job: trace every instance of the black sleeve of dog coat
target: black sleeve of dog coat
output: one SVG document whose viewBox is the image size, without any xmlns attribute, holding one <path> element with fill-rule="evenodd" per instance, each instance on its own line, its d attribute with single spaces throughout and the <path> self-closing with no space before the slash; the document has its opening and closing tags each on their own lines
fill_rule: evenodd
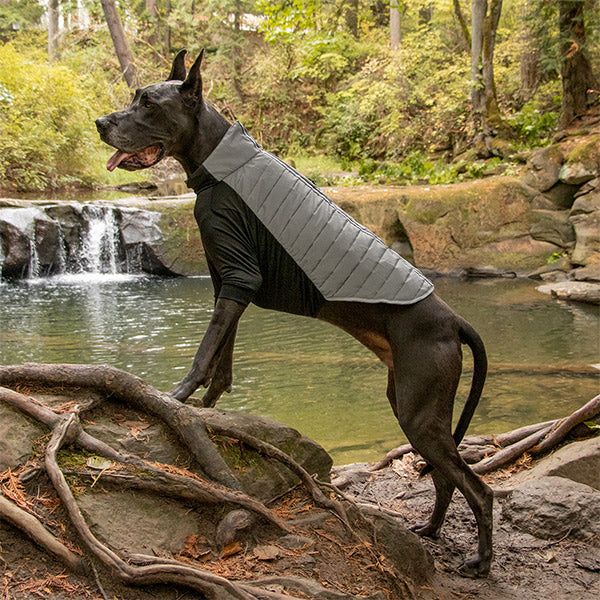
<svg viewBox="0 0 600 600">
<path fill-rule="evenodd" d="M 249 304 L 262 283 L 262 278 L 253 239 L 244 223 L 237 216 L 234 212 L 213 207 L 202 221 L 201 226 L 202 241 L 208 261 L 216 297 L 230 299 L 245 305 Z"/>
</svg>

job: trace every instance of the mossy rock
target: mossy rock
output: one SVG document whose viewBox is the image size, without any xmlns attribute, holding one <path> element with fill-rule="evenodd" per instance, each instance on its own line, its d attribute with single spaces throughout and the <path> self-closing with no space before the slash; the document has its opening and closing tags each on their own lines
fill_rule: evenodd
<svg viewBox="0 0 600 600">
<path fill-rule="evenodd" d="M 559 180 L 559 173 L 564 160 L 563 150 L 560 145 L 556 144 L 545 148 L 541 149 L 533 153 L 530 157 L 527 163 L 527 170 L 523 178 L 524 183 L 543 193 L 553 187 Z"/>
<path fill-rule="evenodd" d="M 560 180 L 569 184 L 579 185 L 600 176 L 600 133 L 587 138 L 569 151 L 565 158 L 565 162 L 560 171 Z"/>
<path fill-rule="evenodd" d="M 208 274 L 208 268 L 200 239 L 198 227 L 194 217 L 194 210 L 195 198 L 166 200 L 152 202 L 150 208 L 161 213 L 160 226 L 163 236 L 162 252 L 169 267 L 174 271 L 182 275 L 203 275 Z"/>
</svg>

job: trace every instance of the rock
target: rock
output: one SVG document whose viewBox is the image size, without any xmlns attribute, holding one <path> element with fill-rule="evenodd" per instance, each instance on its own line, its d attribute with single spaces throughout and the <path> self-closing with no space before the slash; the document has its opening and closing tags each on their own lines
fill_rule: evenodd
<svg viewBox="0 0 600 600">
<path fill-rule="evenodd" d="M 581 188 L 577 185 L 567 184 L 562 182 L 558 182 L 548 190 L 543 193 L 543 196 L 550 201 L 555 208 L 564 209 L 570 208 L 572 206 L 576 193 Z"/>
<path fill-rule="evenodd" d="M 10 468 L 14 469 L 20 465 L 25 463 L 32 453 L 35 442 L 40 437 L 47 431 L 44 428 L 26 417 L 19 411 L 13 409 L 4 403 L 0 403 L 0 472 Z"/>
<path fill-rule="evenodd" d="M 540 460 L 530 469 L 516 474 L 500 487 L 506 491 L 514 488 L 524 482 L 550 476 L 567 478 L 594 488 L 600 491 L 600 435 L 583 441 L 572 442 Z"/>
<path fill-rule="evenodd" d="M 565 162 L 561 168 L 559 173 L 559 177 L 562 182 L 570 184 L 580 185 L 596 178 L 600 176 L 600 135 L 596 135 L 585 138 L 583 142 L 577 145 L 569 152 L 565 158 Z"/>
<path fill-rule="evenodd" d="M 82 206 L 77 203 L 62 203 L 47 207 L 45 210 L 50 217 L 59 222 L 64 242 L 66 255 L 65 257 L 67 270 L 76 268 L 79 264 L 82 251 L 82 232 L 84 228 L 84 220 L 82 212 Z"/>
<path fill-rule="evenodd" d="M 403 527 L 393 518 L 384 514 L 375 516 L 371 514 L 368 518 L 372 521 L 376 540 L 382 547 L 386 548 L 386 556 L 392 563 L 399 573 L 418 584 L 424 584 L 431 579 L 434 569 L 432 557 L 416 535 Z"/>
<path fill-rule="evenodd" d="M 181 503 L 166 498 L 137 491 L 107 491 L 93 489 L 95 491 L 87 491 L 78 497 L 78 505 L 95 535 L 119 551 L 125 550 L 129 553 L 152 554 L 165 551 L 176 554 L 182 550 L 188 536 L 206 532 L 201 530 L 200 520 L 190 508 Z"/>
<path fill-rule="evenodd" d="M 562 150 L 559 145 L 553 145 L 537 151 L 532 154 L 527 163 L 528 169 L 523 179 L 524 183 L 543 193 L 553 187 L 559 180 L 559 174 L 564 158 Z"/>
<path fill-rule="evenodd" d="M 569 277 L 574 280 L 579 281 L 600 282 L 600 262 L 596 263 L 588 266 L 575 269 L 569 273 Z"/>
<path fill-rule="evenodd" d="M 588 214 L 596 211 L 600 211 L 600 190 L 594 190 L 584 195 L 578 196 L 575 200 L 571 208 L 570 215 L 575 216 L 581 214 Z"/>
<path fill-rule="evenodd" d="M 561 477 L 548 476 L 523 483 L 514 489 L 502 506 L 502 516 L 523 531 L 542 539 L 559 539 L 565 537 L 571 537 L 587 539 L 600 534 L 600 492 L 592 487 Z"/>
<path fill-rule="evenodd" d="M 121 208 L 119 211 L 121 215 L 120 224 L 121 234 L 123 242 L 126 246 L 131 246 L 143 243 L 151 245 L 156 245 L 162 243 L 162 234 L 158 225 L 161 217 L 159 213 L 145 210 L 141 210 L 130 208 Z"/>
<path fill-rule="evenodd" d="M 291 456 L 311 474 L 316 474 L 321 479 L 328 481 L 333 461 L 327 452 L 318 444 L 293 429 L 266 418 L 239 412 L 214 411 L 219 413 L 221 423 L 227 423 L 279 448 Z M 238 444 L 220 444 L 221 453 L 228 464 L 235 472 L 246 491 L 262 500 L 269 500 L 282 494 L 296 485 L 298 479 L 286 468 L 275 461 L 261 459 L 255 453 L 242 448 Z M 210 429 L 210 417 L 207 422 Z"/>
<path fill-rule="evenodd" d="M 39 268 L 39 276 L 46 275 L 57 270 L 60 265 L 60 246 L 61 242 L 59 225 L 56 221 L 49 219 L 41 219 L 35 221 L 35 237 Z"/>
<path fill-rule="evenodd" d="M 532 210 L 532 217 L 534 221 L 530 229 L 530 233 L 533 239 L 552 243 L 558 246 L 565 248 L 572 246 L 575 241 L 575 234 L 572 223 L 569 220 L 569 211 Z"/>
<path fill-rule="evenodd" d="M 548 275 L 560 273 L 566 276 L 566 273 L 571 270 L 571 265 L 569 259 L 564 257 L 556 261 L 542 266 L 527 274 L 527 277 L 533 279 L 538 279 L 547 280 L 546 276 Z"/>
<path fill-rule="evenodd" d="M 556 283 L 550 283 L 542 285 L 536 288 L 540 292 L 548 294 L 560 300 L 575 301 L 594 304 L 600 304 L 600 284 L 588 282 L 566 281 L 561 281 Z"/>
<path fill-rule="evenodd" d="M 558 180 L 558 176 L 564 157 L 560 146 L 554 145 L 547 148 L 543 148 L 532 154 L 527 162 L 528 169 L 523 179 L 526 184 L 542 192 L 550 189 Z"/>
<path fill-rule="evenodd" d="M 575 199 L 581 196 L 592 192 L 596 190 L 600 190 L 600 177 L 598 177 L 589 181 L 583 185 L 579 187 L 577 192 L 575 195 Z"/>
<path fill-rule="evenodd" d="M 569 218 L 575 230 L 576 242 L 575 247 L 571 256 L 571 262 L 575 265 L 587 265 L 596 262 L 600 262 L 600 210 L 584 214 L 580 214 Z"/>
<path fill-rule="evenodd" d="M 180 274 L 170 268 L 162 250 L 163 238 L 159 225 L 162 216 L 158 212 L 128 208 L 121 208 L 121 214 L 120 227 L 122 239 L 126 249 L 129 264 L 144 272 L 159 276 L 175 276 Z"/>
<path fill-rule="evenodd" d="M 10 223 L 2 220 L 0 215 L 0 234 L 1 254 L 3 258 L 0 265 L 1 269 L 0 274 L 6 278 L 20 278 L 26 276 L 28 272 L 31 252 L 30 242 L 28 236 Z"/>
</svg>

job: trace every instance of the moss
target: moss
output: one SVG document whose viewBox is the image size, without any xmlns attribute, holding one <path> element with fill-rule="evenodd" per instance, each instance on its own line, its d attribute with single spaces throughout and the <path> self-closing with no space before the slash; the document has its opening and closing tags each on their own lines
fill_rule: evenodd
<svg viewBox="0 0 600 600">
<path fill-rule="evenodd" d="M 590 162 L 597 163 L 600 159 L 600 134 L 587 137 L 583 142 L 578 144 L 566 154 L 566 162 L 569 163 L 581 162 L 586 164 Z"/>
</svg>

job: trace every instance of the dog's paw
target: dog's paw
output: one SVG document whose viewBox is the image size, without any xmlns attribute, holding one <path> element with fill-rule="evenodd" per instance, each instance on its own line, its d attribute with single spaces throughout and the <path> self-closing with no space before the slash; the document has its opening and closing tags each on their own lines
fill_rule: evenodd
<svg viewBox="0 0 600 600">
<path fill-rule="evenodd" d="M 190 383 L 181 382 L 174 388 L 168 394 L 181 402 L 185 402 L 189 397 L 195 390 L 196 388 L 189 384 Z"/>
<path fill-rule="evenodd" d="M 482 559 L 478 554 L 464 561 L 462 565 L 458 568 L 458 573 L 464 577 L 473 578 L 478 578 L 487 577 L 490 571 L 491 559 Z"/>
<path fill-rule="evenodd" d="M 438 539 L 440 534 L 440 527 L 435 527 L 430 521 L 426 521 L 428 522 L 417 523 L 411 526 L 409 530 L 418 535 L 422 537 L 428 537 L 434 539 Z"/>
</svg>

